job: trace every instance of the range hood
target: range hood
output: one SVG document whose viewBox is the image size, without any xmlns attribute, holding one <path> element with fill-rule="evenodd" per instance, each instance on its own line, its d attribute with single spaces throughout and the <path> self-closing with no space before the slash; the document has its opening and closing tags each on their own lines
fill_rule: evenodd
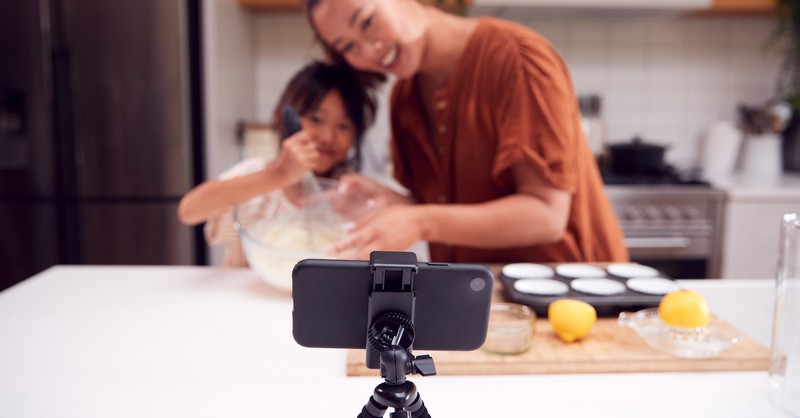
<svg viewBox="0 0 800 418">
<path fill-rule="evenodd" d="M 507 7 L 522 8 L 526 7 L 535 8 L 578 9 L 589 9 L 602 10 L 606 9 L 629 10 L 695 10 L 710 9 L 713 0 L 474 0 L 472 5 L 476 8 L 485 9 L 500 7 Z"/>
</svg>

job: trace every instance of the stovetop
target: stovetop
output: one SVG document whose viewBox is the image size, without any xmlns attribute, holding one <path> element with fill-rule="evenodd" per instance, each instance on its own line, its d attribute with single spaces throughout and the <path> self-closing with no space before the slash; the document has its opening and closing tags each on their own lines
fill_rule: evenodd
<svg viewBox="0 0 800 418">
<path fill-rule="evenodd" d="M 659 174 L 654 174 L 626 175 L 613 173 L 607 170 L 601 171 L 602 181 L 607 185 L 663 185 L 703 187 L 710 188 L 712 184 L 695 173 L 679 173 L 671 168 Z"/>
</svg>

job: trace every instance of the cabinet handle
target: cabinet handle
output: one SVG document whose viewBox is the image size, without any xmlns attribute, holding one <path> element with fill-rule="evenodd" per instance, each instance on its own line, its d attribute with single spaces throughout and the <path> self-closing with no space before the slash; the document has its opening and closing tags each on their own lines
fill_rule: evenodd
<svg viewBox="0 0 800 418">
<path fill-rule="evenodd" d="M 633 238 L 625 238 L 624 242 L 627 248 L 632 249 L 684 249 L 689 247 L 691 243 L 691 239 L 684 237 L 654 238 L 648 238 L 637 237 Z"/>
</svg>

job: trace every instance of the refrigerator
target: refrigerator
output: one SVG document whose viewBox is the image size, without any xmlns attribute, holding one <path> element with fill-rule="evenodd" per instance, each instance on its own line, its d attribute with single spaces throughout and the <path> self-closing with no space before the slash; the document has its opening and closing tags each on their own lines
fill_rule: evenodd
<svg viewBox="0 0 800 418">
<path fill-rule="evenodd" d="M 0 291 L 55 264 L 155 264 L 162 265 L 205 264 L 206 253 L 200 229 L 179 224 L 176 214 L 179 198 L 202 179 L 202 137 L 200 0 L 3 0 L 0 4 Z"/>
</svg>

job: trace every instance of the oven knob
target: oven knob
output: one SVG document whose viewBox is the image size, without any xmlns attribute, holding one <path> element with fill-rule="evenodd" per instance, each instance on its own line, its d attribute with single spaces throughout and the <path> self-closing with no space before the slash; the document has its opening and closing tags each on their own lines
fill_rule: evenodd
<svg viewBox="0 0 800 418">
<path fill-rule="evenodd" d="M 677 207 L 673 206 L 669 205 L 671 206 L 666 206 L 664 209 L 664 213 L 667 219 L 672 220 L 677 220 L 681 218 L 681 212 Z"/>
<path fill-rule="evenodd" d="M 644 210 L 644 214 L 646 218 L 652 220 L 656 220 L 661 219 L 662 215 L 661 212 L 658 207 L 654 206 L 647 206 Z"/>
<path fill-rule="evenodd" d="M 690 220 L 697 219 L 700 217 L 700 213 L 697 208 L 690 206 L 688 206 L 683 208 L 683 213 L 685 218 Z"/>
<path fill-rule="evenodd" d="M 624 208 L 623 213 L 623 217 L 628 220 L 638 220 L 642 218 L 642 214 L 640 209 L 636 207 L 633 206 L 629 206 Z"/>
</svg>

